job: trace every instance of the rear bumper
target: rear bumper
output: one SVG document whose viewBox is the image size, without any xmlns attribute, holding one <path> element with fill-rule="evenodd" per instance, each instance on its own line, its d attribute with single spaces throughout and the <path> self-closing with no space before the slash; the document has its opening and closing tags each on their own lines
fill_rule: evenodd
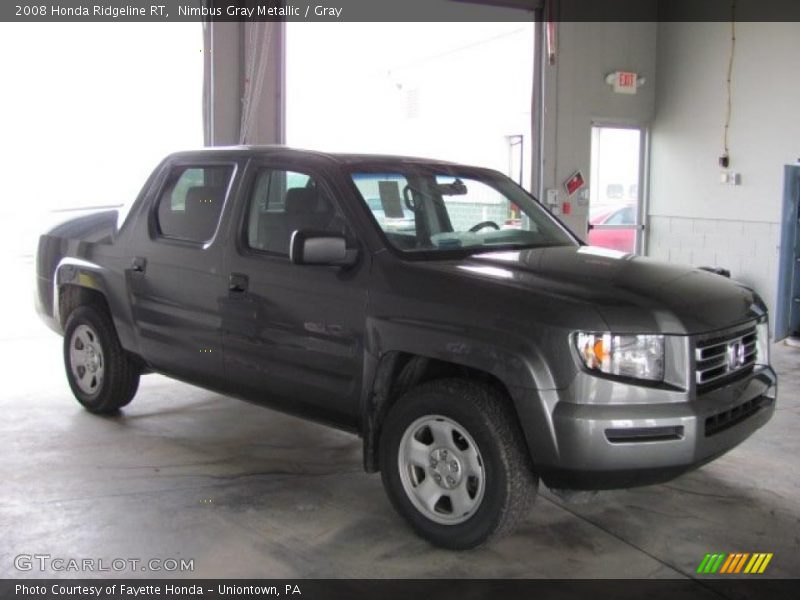
<svg viewBox="0 0 800 600">
<path fill-rule="evenodd" d="M 768 421 L 774 412 L 777 389 L 777 378 L 772 367 L 760 367 L 746 378 L 711 391 L 695 399 L 678 402 L 671 393 L 659 399 L 659 389 L 647 393 L 653 403 L 621 404 L 586 404 L 562 400 L 555 403 L 551 421 L 552 433 L 558 455 L 548 464 L 537 464 L 538 471 L 549 487 L 569 489 L 610 489 L 663 482 L 712 460 L 738 445 Z"/>
<path fill-rule="evenodd" d="M 34 309 L 45 324 L 52 330 L 60 335 L 63 334 L 59 323 L 55 318 L 52 311 L 53 305 L 53 285 L 52 280 L 37 275 L 37 288 L 34 297 Z"/>
</svg>

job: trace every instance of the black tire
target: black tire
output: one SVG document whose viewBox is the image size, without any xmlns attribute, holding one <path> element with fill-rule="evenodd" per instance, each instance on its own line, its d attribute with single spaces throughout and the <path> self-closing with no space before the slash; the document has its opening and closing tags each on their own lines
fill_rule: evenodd
<svg viewBox="0 0 800 600">
<path fill-rule="evenodd" d="M 112 320 L 105 310 L 92 306 L 80 306 L 69 315 L 65 328 L 63 350 L 66 375 L 71 389 L 77 400 L 90 412 L 98 414 L 113 414 L 132 400 L 138 388 L 140 372 L 140 368 L 120 345 Z M 86 367 L 74 369 L 71 359 L 71 351 L 85 355 L 89 351 L 80 340 L 88 340 L 91 344 L 91 351 L 98 354 L 95 348 L 99 349 L 100 358 L 94 366 L 102 376 L 92 378 Z M 86 375 L 85 379 L 78 376 L 81 372 Z M 76 337 L 76 331 L 80 329 Z"/>
<path fill-rule="evenodd" d="M 538 478 L 534 473 L 522 432 L 507 399 L 493 388 L 480 382 L 458 379 L 442 379 L 422 384 L 403 395 L 391 408 L 384 422 L 380 438 L 380 464 L 383 483 L 392 504 L 418 534 L 438 546 L 457 550 L 473 548 L 502 535 L 510 533 L 529 512 L 538 490 Z M 401 475 L 401 471 L 410 469 L 400 453 L 409 445 L 407 431 L 419 441 L 413 431 L 424 431 L 429 417 L 445 425 L 445 431 L 452 425 L 460 426 L 472 440 L 460 439 L 468 453 L 470 441 L 476 445 L 484 479 L 482 491 L 473 509 L 459 514 L 437 516 L 441 497 L 430 514 L 415 505 L 414 492 L 408 486 L 421 488 L 427 477 L 442 479 L 442 475 L 434 469 L 435 458 L 423 469 L 411 465 L 412 475 Z M 451 523 L 437 522 L 434 518 L 467 519 Z M 425 450 L 434 449 L 438 444 L 431 438 L 430 445 L 423 443 Z M 459 464 L 457 473 L 467 474 L 468 469 Z M 458 427 L 451 429 L 451 436 L 458 437 Z M 462 478 L 456 486 L 467 485 L 467 478 Z M 450 494 L 456 489 L 436 493 Z M 473 490 L 479 489 L 478 484 L 472 484 Z M 421 478 L 422 482 L 410 483 Z"/>
</svg>

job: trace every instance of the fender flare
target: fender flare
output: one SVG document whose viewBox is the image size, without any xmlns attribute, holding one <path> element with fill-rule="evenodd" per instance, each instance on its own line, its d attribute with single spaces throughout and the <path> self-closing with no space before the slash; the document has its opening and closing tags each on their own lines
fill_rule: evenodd
<svg viewBox="0 0 800 600">
<path fill-rule="evenodd" d="M 430 361 L 439 361 L 489 375 L 505 388 L 518 418 L 533 462 L 549 460 L 558 452 L 552 424 L 553 394 L 543 394 L 540 390 L 553 389 L 552 375 L 540 350 L 526 344 L 524 356 L 522 344 L 515 350 L 515 340 L 507 335 L 502 346 L 483 335 L 478 335 L 475 328 L 460 334 L 447 327 L 431 323 L 403 322 L 369 318 L 368 322 L 364 382 L 361 399 L 361 428 L 364 452 L 364 467 L 367 472 L 378 471 L 378 448 L 382 421 L 396 399 L 418 380 L 409 370 L 422 372 Z M 390 344 L 383 340 L 396 341 Z"/>
<path fill-rule="evenodd" d="M 62 290 L 66 286 L 72 286 L 96 295 L 102 298 L 111 317 L 121 344 L 123 348 L 138 356 L 138 345 L 129 322 L 124 318 L 120 318 L 119 310 L 124 315 L 126 310 L 125 305 L 126 298 L 116 298 L 112 292 L 114 288 L 107 280 L 107 270 L 100 265 L 84 259 L 73 257 L 65 257 L 60 260 L 53 273 L 53 305 L 52 312 L 54 325 L 58 327 L 59 333 L 63 333 L 64 321 L 67 315 L 62 315 Z"/>
<path fill-rule="evenodd" d="M 59 262 L 54 271 L 53 280 L 53 319 L 63 328 L 63 321 L 66 316 L 61 314 L 61 290 L 63 286 L 70 285 L 95 291 L 107 298 L 106 291 L 107 287 L 101 266 L 86 260 L 72 257 L 64 257 Z"/>
</svg>

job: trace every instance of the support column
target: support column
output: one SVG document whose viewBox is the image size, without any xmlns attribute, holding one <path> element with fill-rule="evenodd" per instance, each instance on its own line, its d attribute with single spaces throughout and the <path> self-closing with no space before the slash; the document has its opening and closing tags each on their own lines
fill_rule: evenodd
<svg viewBox="0 0 800 600">
<path fill-rule="evenodd" d="M 204 24 L 204 140 L 206 146 L 217 146 L 243 144 L 280 144 L 285 142 L 285 71 L 284 67 L 285 25 L 279 22 L 211 22 Z"/>
</svg>

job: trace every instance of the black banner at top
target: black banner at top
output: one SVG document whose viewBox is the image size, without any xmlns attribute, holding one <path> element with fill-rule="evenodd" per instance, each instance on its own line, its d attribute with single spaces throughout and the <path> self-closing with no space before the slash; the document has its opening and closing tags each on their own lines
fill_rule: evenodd
<svg viewBox="0 0 800 600">
<path fill-rule="evenodd" d="M 543 14 L 551 21 L 731 21 L 781 21 L 800 22 L 800 1 L 796 0 L 115 0 L 4 0 L 0 4 L 0 22 L 87 22 L 98 21 L 153 22 L 220 21 L 373 22 L 456 22 L 529 21 Z"/>
</svg>

